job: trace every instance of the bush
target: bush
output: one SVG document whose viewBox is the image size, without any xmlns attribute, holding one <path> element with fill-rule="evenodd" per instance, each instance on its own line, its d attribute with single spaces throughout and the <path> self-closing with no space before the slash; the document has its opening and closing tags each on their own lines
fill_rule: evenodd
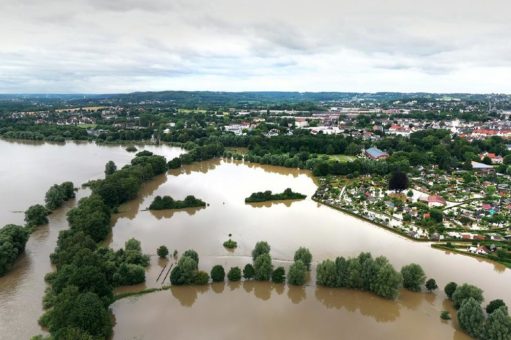
<svg viewBox="0 0 511 340">
<path fill-rule="evenodd" d="M 407 289 L 415 292 L 419 292 L 421 290 L 421 286 L 424 284 L 426 277 L 424 272 L 421 266 L 417 264 L 412 264 L 405 266 L 401 269 L 401 273 L 403 277 L 403 287 Z"/>
<path fill-rule="evenodd" d="M 290 267 L 288 275 L 288 283 L 294 285 L 303 285 L 305 282 L 306 275 L 307 269 L 306 265 L 300 260 L 296 260 Z"/>
<path fill-rule="evenodd" d="M 126 146 L 126 151 L 131 152 L 136 152 L 138 150 L 135 146 L 131 145 L 130 144 L 127 148 Z"/>
<path fill-rule="evenodd" d="M 168 249 L 164 244 L 157 249 L 157 255 L 161 258 L 166 258 L 169 253 L 169 251 Z"/>
<path fill-rule="evenodd" d="M 507 311 L 507 307 L 503 300 L 499 299 L 496 299 L 496 300 L 489 301 L 491 302 L 486 306 L 486 310 L 487 314 L 491 314 L 492 313 L 496 310 L 501 307 L 505 307 Z"/>
<path fill-rule="evenodd" d="M 432 278 L 430 278 L 426 283 L 426 288 L 430 291 L 436 290 L 438 287 L 435 280 Z"/>
<path fill-rule="evenodd" d="M 275 283 L 284 283 L 285 281 L 285 270 L 282 266 L 278 267 L 272 272 L 271 280 Z"/>
<path fill-rule="evenodd" d="M 243 270 L 243 277 L 247 280 L 253 279 L 255 275 L 255 270 L 252 264 L 246 264 Z"/>
<path fill-rule="evenodd" d="M 229 271 L 227 275 L 228 280 L 234 282 L 240 281 L 242 276 L 242 273 L 239 267 L 232 267 Z"/>
<path fill-rule="evenodd" d="M 229 249 L 233 249 L 237 248 L 237 242 L 230 239 L 226 241 L 223 244 L 224 247 Z"/>
<path fill-rule="evenodd" d="M 447 311 L 445 310 L 441 312 L 440 318 L 443 320 L 450 320 L 451 318 L 450 313 Z"/>
<path fill-rule="evenodd" d="M 216 265 L 212 268 L 211 273 L 211 278 L 213 282 L 223 282 L 225 277 L 225 272 L 223 266 L 219 265 Z"/>
<path fill-rule="evenodd" d="M 207 285 L 209 281 L 209 276 L 207 272 L 203 271 L 198 271 L 195 276 L 194 280 L 194 284 L 199 285 Z"/>
<path fill-rule="evenodd" d="M 457 288 L 457 284 L 454 282 L 450 282 L 445 286 L 444 291 L 450 300 L 451 298 L 452 300 L 452 296 L 456 289 Z"/>
</svg>

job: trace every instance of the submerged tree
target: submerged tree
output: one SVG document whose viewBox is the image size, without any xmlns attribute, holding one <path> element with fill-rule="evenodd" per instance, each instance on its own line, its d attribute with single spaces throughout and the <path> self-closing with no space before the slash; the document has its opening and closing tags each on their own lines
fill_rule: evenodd
<svg viewBox="0 0 511 340">
<path fill-rule="evenodd" d="M 470 297 L 463 302 L 457 313 L 457 316 L 460 327 L 464 330 L 471 336 L 477 338 L 481 335 L 485 318 L 484 314 L 479 302 Z"/>
<path fill-rule="evenodd" d="M 412 264 L 405 266 L 401 269 L 401 273 L 403 277 L 403 287 L 407 289 L 415 292 L 419 292 L 421 290 L 421 286 L 424 284 L 426 277 L 424 272 L 421 266 L 417 264 L 412 263 Z"/>
</svg>

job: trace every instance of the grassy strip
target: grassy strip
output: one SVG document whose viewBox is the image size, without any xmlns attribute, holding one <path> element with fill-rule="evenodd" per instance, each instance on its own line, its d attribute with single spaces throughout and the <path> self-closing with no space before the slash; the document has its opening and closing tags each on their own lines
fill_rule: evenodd
<svg viewBox="0 0 511 340">
<path fill-rule="evenodd" d="M 458 254 L 465 255 L 473 257 L 480 258 L 497 263 L 503 265 L 508 268 L 511 268 L 511 262 L 508 262 L 500 260 L 483 255 L 467 252 L 458 250 L 458 249 L 450 247 L 444 244 L 438 243 L 432 243 L 431 246 L 433 248 L 448 251 L 450 251 Z"/>
</svg>

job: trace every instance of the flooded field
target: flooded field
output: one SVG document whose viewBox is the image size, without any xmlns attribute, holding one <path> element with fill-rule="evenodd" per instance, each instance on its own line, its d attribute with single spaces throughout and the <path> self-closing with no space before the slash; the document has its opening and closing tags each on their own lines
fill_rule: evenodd
<svg viewBox="0 0 511 340">
<path fill-rule="evenodd" d="M 68 180 L 73 181 L 76 187 L 87 181 L 103 176 L 105 162 L 112 160 L 120 167 L 128 163 L 134 155 L 129 153 L 121 146 L 100 146 L 89 143 L 46 144 L 42 143 L 9 142 L 0 140 L 0 151 L 5 161 L 0 163 L 0 226 L 10 223 L 23 224 L 24 210 L 33 204 L 44 203 L 44 195 L 51 185 Z M 44 275 L 52 270 L 49 258 L 55 247 L 59 231 L 67 228 L 66 213 L 75 204 L 76 200 L 72 200 L 49 216 L 50 223 L 35 230 L 26 245 L 26 250 L 9 273 L 0 279 L 0 339 L 27 339 L 42 332 L 37 322 L 42 313 L 42 299 L 46 286 Z M 165 146 L 147 146 L 143 148 L 171 158 L 181 154 L 182 149 Z M 77 199 L 89 194 L 87 190 L 80 190 L 77 195 Z"/>
<path fill-rule="evenodd" d="M 309 199 L 317 187 L 308 172 L 227 161 L 216 160 L 192 165 L 157 178 L 146 186 L 138 199 L 120 207 L 121 213 L 117 215 L 111 242 L 112 248 L 120 248 L 131 236 L 140 239 L 144 251 L 154 256 L 144 285 L 123 288 L 118 291 L 130 291 L 163 286 L 155 280 L 165 264 L 154 255 L 158 246 L 165 244 L 172 252 L 175 248 L 180 253 L 190 248 L 197 250 L 200 256 L 199 269 L 209 271 L 214 264 L 221 264 L 226 268 L 245 265 L 251 261 L 250 253 L 256 241 L 265 240 L 270 243 L 274 264 L 288 266 L 298 246 L 306 246 L 311 250 L 315 262 L 340 255 L 353 257 L 362 251 L 370 251 L 375 256 L 384 255 L 398 268 L 412 262 L 421 264 L 429 277 L 435 278 L 441 288 L 451 280 L 475 284 L 483 289 L 487 300 L 499 297 L 511 302 L 511 296 L 506 287 L 511 281 L 510 271 L 494 263 L 432 249 L 428 243 L 417 243 L 388 232 L 375 226 L 316 203 Z M 179 339 L 198 338 L 226 339 L 243 337 L 251 339 L 312 338 L 338 338 L 340 333 L 349 338 L 391 339 L 413 337 L 421 339 L 466 339 L 452 322 L 441 322 L 439 313 L 449 307 L 441 290 L 433 294 L 403 292 L 397 302 L 384 300 L 367 293 L 345 290 L 333 290 L 314 286 L 314 265 L 310 286 L 304 289 L 260 283 L 247 282 L 234 287 L 230 284 L 223 287 L 175 287 L 170 290 L 121 300 L 112 306 L 116 318 L 115 339 L 145 338 L 158 339 L 170 334 Z M 183 199 L 188 193 L 204 200 L 210 205 L 204 209 L 155 213 L 145 210 L 156 195 L 170 195 L 176 199 Z M 248 205 L 243 199 L 256 191 L 272 190 L 280 193 L 287 187 L 309 196 L 306 200 Z M 239 247 L 231 252 L 222 246 L 230 233 Z"/>
<path fill-rule="evenodd" d="M 301 288 L 258 282 L 219 284 L 203 287 L 175 287 L 160 292 L 119 300 L 111 306 L 115 320 L 114 339 L 234 339 L 333 338 L 368 339 L 466 339 L 453 322 L 442 322 L 439 317 L 441 311 L 449 308 L 442 290 L 432 294 L 403 292 L 397 301 L 388 301 L 367 293 L 349 290 L 320 288 L 314 285 L 315 264 L 319 261 L 337 256 L 354 256 L 363 251 L 370 251 L 374 256 L 385 255 L 398 270 L 403 265 L 413 262 L 421 264 L 429 277 L 434 277 L 441 288 L 449 281 L 472 283 L 484 289 L 486 300 L 502 298 L 510 305 L 511 295 L 508 289 L 511 275 L 503 266 L 482 260 L 432 249 L 429 244 L 414 242 L 312 201 L 310 197 L 317 188 L 313 178 L 306 171 L 220 160 L 215 160 L 187 166 L 158 177 L 144 185 L 138 198 L 121 206 L 120 212 L 113 217 L 113 232 L 107 244 L 116 249 L 133 236 L 141 241 L 144 253 L 152 254 L 144 285 L 120 288 L 118 292 L 139 290 L 169 284 L 156 278 L 168 261 L 157 259 L 156 248 L 163 244 L 172 252 L 195 248 L 200 257 L 199 268 L 209 272 L 213 265 L 221 263 L 224 267 L 243 266 L 251 261 L 250 253 L 256 241 L 265 240 L 271 245 L 274 264 L 288 267 L 295 251 L 300 246 L 308 247 L 314 256 L 313 270 L 307 286 Z M 13 161 L 0 164 L 0 183 L 2 188 L 0 220 L 4 223 L 22 223 L 23 215 L 12 211 L 24 211 L 29 205 L 43 201 L 45 192 L 52 184 L 71 179 L 77 185 L 103 175 L 104 164 L 111 159 L 120 167 L 134 157 L 119 146 L 97 146 L 93 144 L 38 145 L 0 141 L 0 150 Z M 0 329 L 3 339 L 26 339 L 41 332 L 36 320 L 41 315 L 41 300 L 45 288 L 44 275 L 51 270 L 48 256 L 54 249 L 58 231 L 68 227 L 64 215 L 75 202 L 70 202 L 50 216 L 50 225 L 39 228 L 30 238 L 26 251 L 9 274 L 0 279 Z M 206 208 L 153 212 L 145 210 L 156 195 L 169 195 L 178 200 L 192 194 L 210 204 Z M 288 187 L 308 196 L 306 200 L 266 203 L 253 205 L 245 204 L 243 200 L 253 192 L 268 190 L 281 192 Z M 168 147 L 145 147 L 170 159 L 182 150 Z M 230 235 L 239 244 L 237 249 L 229 251 L 221 245 Z M 87 195 L 87 191 L 80 190 L 79 196 Z"/>
</svg>

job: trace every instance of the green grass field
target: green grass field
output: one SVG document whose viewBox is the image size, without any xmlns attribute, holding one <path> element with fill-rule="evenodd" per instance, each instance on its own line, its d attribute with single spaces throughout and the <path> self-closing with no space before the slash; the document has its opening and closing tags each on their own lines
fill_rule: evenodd
<svg viewBox="0 0 511 340">
<path fill-rule="evenodd" d="M 349 162 L 354 160 L 357 158 L 354 156 L 345 155 L 341 154 L 337 154 L 339 155 L 329 155 L 329 158 L 333 160 L 336 160 L 342 162 Z"/>
</svg>

